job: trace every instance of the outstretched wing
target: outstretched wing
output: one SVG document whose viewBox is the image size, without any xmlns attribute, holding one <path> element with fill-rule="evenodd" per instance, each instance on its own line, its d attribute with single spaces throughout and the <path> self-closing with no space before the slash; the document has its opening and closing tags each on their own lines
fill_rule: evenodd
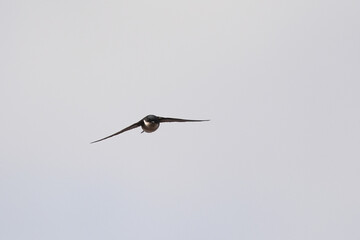
<svg viewBox="0 0 360 240">
<path fill-rule="evenodd" d="M 159 117 L 159 122 L 196 122 L 211 121 L 209 120 L 195 120 L 185 119 L 173 118 L 163 117 Z"/>
<path fill-rule="evenodd" d="M 132 126 L 127 127 L 122 130 L 111 135 L 101 139 L 91 142 L 92 143 L 94 143 L 107 139 L 122 133 L 124 132 L 135 128 L 141 126 L 141 124 L 142 120 L 138 122 L 131 125 Z"/>
</svg>

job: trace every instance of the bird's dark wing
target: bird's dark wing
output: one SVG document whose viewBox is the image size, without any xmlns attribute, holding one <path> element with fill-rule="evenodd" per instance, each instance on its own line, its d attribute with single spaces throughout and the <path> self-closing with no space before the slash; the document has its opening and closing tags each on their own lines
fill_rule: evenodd
<svg viewBox="0 0 360 240">
<path fill-rule="evenodd" d="M 185 119 L 173 118 L 163 117 L 159 117 L 159 122 L 197 122 L 210 121 L 208 120 L 193 120 Z"/>
<path fill-rule="evenodd" d="M 138 122 L 133 124 L 130 126 L 118 132 L 104 138 L 91 142 L 91 143 L 95 143 L 109 138 L 115 136 L 124 132 L 140 126 L 141 126 L 141 124 L 142 120 Z"/>
</svg>

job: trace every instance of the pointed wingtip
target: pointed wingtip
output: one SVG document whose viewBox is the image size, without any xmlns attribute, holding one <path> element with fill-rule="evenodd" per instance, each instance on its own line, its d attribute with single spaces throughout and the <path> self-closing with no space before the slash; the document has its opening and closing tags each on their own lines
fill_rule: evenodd
<svg viewBox="0 0 360 240">
<path fill-rule="evenodd" d="M 101 139 L 94 141 L 90 142 L 90 144 L 93 144 L 101 141 L 105 139 Z"/>
</svg>

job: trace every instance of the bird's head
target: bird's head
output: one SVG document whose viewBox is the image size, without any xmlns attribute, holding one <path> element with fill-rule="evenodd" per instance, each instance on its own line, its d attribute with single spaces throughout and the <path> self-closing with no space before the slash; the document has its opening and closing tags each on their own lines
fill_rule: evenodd
<svg viewBox="0 0 360 240">
<path fill-rule="evenodd" d="M 159 119 L 160 118 L 154 115 L 148 115 L 143 119 L 147 122 L 149 122 L 158 123 Z"/>
</svg>

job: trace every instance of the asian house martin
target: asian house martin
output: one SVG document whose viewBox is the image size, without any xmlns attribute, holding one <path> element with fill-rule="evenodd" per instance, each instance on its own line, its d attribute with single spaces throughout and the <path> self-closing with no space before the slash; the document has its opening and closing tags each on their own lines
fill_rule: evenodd
<svg viewBox="0 0 360 240">
<path fill-rule="evenodd" d="M 104 138 L 92 142 L 90 143 L 95 143 L 112 137 L 127 131 L 141 126 L 143 130 L 142 132 L 145 132 L 150 133 L 156 131 L 161 123 L 166 122 L 197 122 L 210 121 L 208 120 L 197 120 L 181 119 L 177 118 L 161 117 L 153 115 L 148 115 L 139 121 L 125 128 L 120 131 L 113 134 Z"/>
</svg>

